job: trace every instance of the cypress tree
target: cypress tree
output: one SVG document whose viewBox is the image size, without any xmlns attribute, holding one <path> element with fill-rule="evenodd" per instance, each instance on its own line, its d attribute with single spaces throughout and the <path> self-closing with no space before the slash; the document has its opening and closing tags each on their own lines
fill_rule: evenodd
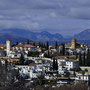
<svg viewBox="0 0 90 90">
<path fill-rule="evenodd" d="M 46 45 L 46 49 L 49 50 L 49 43 L 47 41 Z"/>
<path fill-rule="evenodd" d="M 17 40 L 16 45 L 18 45 L 19 44 Z"/>
<path fill-rule="evenodd" d="M 25 60 L 23 54 L 21 52 L 21 56 L 19 62 L 22 66 L 23 65 Z"/>
<path fill-rule="evenodd" d="M 58 44 L 56 40 L 55 46 L 56 50 L 58 48 Z"/>
<path fill-rule="evenodd" d="M 67 51 L 66 50 L 65 55 L 69 56 L 69 52 Z"/>
<path fill-rule="evenodd" d="M 62 45 L 62 49 L 60 53 L 61 55 L 65 56 L 65 44 L 60 44 Z"/>
<path fill-rule="evenodd" d="M 41 48 L 43 48 L 43 43 L 41 43 Z"/>
<path fill-rule="evenodd" d="M 37 45 L 35 44 L 37 43 L 33 42 L 33 46 Z"/>
<path fill-rule="evenodd" d="M 31 41 L 27 40 L 27 44 L 29 44 L 29 42 Z"/>
<path fill-rule="evenodd" d="M 55 69 L 55 57 L 53 60 L 53 72 Z"/>
<path fill-rule="evenodd" d="M 48 49 L 48 59 L 50 56 L 49 50 Z"/>
<path fill-rule="evenodd" d="M 39 41 L 39 47 L 41 47 L 41 43 Z"/>
<path fill-rule="evenodd" d="M 58 63 L 56 58 L 55 65 L 55 69 L 58 70 Z"/>
<path fill-rule="evenodd" d="M 63 55 L 65 55 L 65 44 L 63 44 Z"/>
<path fill-rule="evenodd" d="M 82 60 L 81 51 L 79 54 L 79 65 L 82 66 Z"/>
<path fill-rule="evenodd" d="M 7 72 L 8 63 L 7 59 L 5 62 L 5 68 Z"/>
<path fill-rule="evenodd" d="M 83 65 L 84 67 L 86 62 L 85 61 L 85 51 L 83 54 Z"/>
<path fill-rule="evenodd" d="M 86 65 L 89 66 L 90 66 L 90 50 L 88 49 L 86 61 Z"/>
<path fill-rule="evenodd" d="M 46 45 L 44 43 L 43 47 L 46 48 Z"/>
<path fill-rule="evenodd" d="M 78 53 L 76 53 L 76 59 L 78 59 Z"/>
</svg>

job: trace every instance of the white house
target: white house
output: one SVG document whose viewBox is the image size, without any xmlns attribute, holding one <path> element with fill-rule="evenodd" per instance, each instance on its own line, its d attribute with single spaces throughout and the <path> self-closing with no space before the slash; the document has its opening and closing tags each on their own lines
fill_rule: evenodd
<svg viewBox="0 0 90 90">
<path fill-rule="evenodd" d="M 73 69 L 79 68 L 79 62 L 77 61 L 66 61 L 66 67 L 68 70 Z"/>
<path fill-rule="evenodd" d="M 58 64 L 58 70 L 59 74 L 64 74 L 65 71 L 66 73 L 66 71 L 71 69 L 75 69 L 79 67 L 79 65 L 78 61 L 71 61 L 63 59 L 59 59 L 57 60 Z"/>
<path fill-rule="evenodd" d="M 90 75 L 88 74 L 89 75 L 84 75 L 80 74 L 74 79 L 79 81 L 80 80 L 86 81 L 90 81 Z"/>
<path fill-rule="evenodd" d="M 20 58 L 21 54 L 20 52 L 11 52 L 8 56 L 12 58 Z"/>
<path fill-rule="evenodd" d="M 27 65 L 16 65 L 16 68 L 19 69 L 20 74 L 21 76 L 25 75 L 29 77 L 30 78 L 37 78 L 38 74 L 34 72 L 34 65 L 29 65 L 31 66 Z"/>
</svg>

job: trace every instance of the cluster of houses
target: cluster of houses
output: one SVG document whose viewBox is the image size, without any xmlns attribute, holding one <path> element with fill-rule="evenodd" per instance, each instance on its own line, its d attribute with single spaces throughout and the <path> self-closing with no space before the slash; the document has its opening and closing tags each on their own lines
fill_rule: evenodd
<svg viewBox="0 0 90 90">
<path fill-rule="evenodd" d="M 0 58 L 2 61 L 7 60 L 12 63 L 16 61 L 16 62 L 19 61 L 20 56 L 21 58 L 21 53 L 23 53 L 25 60 L 25 64 L 23 65 L 15 65 L 14 68 L 19 70 L 19 72 L 22 78 L 28 79 L 33 80 L 31 79 L 36 79 L 40 77 L 42 77 L 47 80 L 53 80 L 57 79 L 58 80 L 57 82 L 57 86 L 59 83 L 59 85 L 63 84 L 67 84 L 69 80 L 74 81 L 79 81 L 81 80 L 89 82 L 90 80 L 90 68 L 84 68 L 79 66 L 79 59 L 74 55 L 73 54 L 73 53 L 77 53 L 82 52 L 80 53 L 87 52 L 88 48 L 88 46 L 84 44 L 78 43 L 77 44 L 76 39 L 73 39 L 71 43 L 69 43 L 65 44 L 65 49 L 69 52 L 69 56 L 54 56 L 54 57 L 57 61 L 58 68 L 56 69 L 58 70 L 53 70 L 53 58 L 48 58 L 44 57 L 44 55 L 46 51 L 42 52 L 42 48 L 39 47 L 39 45 L 33 45 L 20 43 L 16 45 L 13 45 L 12 47 L 11 40 L 7 40 L 6 43 L 6 45 L 1 44 L 0 47 Z M 53 46 L 49 46 L 49 51 L 53 54 L 61 50 L 62 50 L 62 46 L 59 46 L 59 50 L 55 49 Z M 40 53 L 38 57 L 34 57 L 28 56 L 28 53 L 29 51 L 36 52 L 36 51 Z"/>
</svg>

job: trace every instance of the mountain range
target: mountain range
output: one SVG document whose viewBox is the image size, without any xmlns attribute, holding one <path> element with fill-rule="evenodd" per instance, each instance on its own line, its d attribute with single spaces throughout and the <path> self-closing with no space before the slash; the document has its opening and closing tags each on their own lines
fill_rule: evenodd
<svg viewBox="0 0 90 90">
<path fill-rule="evenodd" d="M 7 39 L 11 39 L 12 41 L 12 43 L 21 42 L 26 42 L 28 40 L 25 38 L 13 35 L 6 33 L 0 33 L 0 42 L 1 44 L 5 44 Z"/>
<path fill-rule="evenodd" d="M 74 34 L 74 38 L 75 38 L 79 40 L 90 40 L 90 29 L 87 29 L 83 31 L 75 35 Z"/>
<path fill-rule="evenodd" d="M 14 42 L 18 42 L 16 41 L 20 42 L 27 41 L 27 40 L 39 42 L 45 42 L 46 41 L 53 42 L 57 41 L 60 42 L 64 41 L 62 42 L 68 42 L 69 40 L 69 43 L 71 39 L 74 38 L 75 38 L 81 42 L 86 42 L 84 43 L 90 44 L 90 29 L 85 30 L 75 35 L 71 38 L 64 38 L 61 34 L 57 33 L 56 34 L 52 34 L 46 31 L 39 32 L 35 32 L 27 30 L 21 29 L 2 29 L 4 30 L 0 30 L 0 43 L 6 43 L 4 42 L 8 39 L 10 39 Z"/>
<path fill-rule="evenodd" d="M 23 38 L 26 38 L 33 41 L 44 41 L 42 42 L 47 41 L 55 41 L 64 40 L 63 36 L 61 34 L 55 33 L 57 34 L 52 34 L 46 31 L 40 32 L 34 32 L 22 29 L 3 29 L 5 30 L 0 30 L 0 33 L 6 34 L 6 33 L 13 36 L 13 35 L 16 36 Z"/>
</svg>

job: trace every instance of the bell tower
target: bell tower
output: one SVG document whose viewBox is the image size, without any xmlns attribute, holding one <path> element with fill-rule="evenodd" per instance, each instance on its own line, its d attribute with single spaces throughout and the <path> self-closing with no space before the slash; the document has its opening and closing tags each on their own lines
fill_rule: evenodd
<svg viewBox="0 0 90 90">
<path fill-rule="evenodd" d="M 76 49 L 76 39 L 72 39 L 71 45 L 71 49 Z"/>
<path fill-rule="evenodd" d="M 6 42 L 6 52 L 7 56 L 9 56 L 11 48 L 11 40 L 9 38 Z"/>
</svg>

